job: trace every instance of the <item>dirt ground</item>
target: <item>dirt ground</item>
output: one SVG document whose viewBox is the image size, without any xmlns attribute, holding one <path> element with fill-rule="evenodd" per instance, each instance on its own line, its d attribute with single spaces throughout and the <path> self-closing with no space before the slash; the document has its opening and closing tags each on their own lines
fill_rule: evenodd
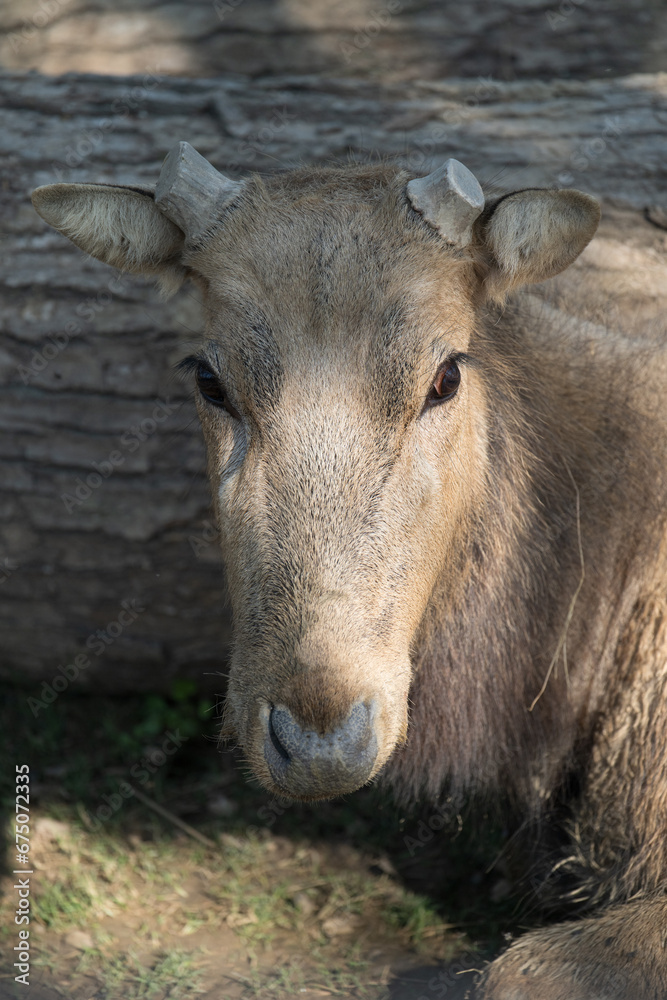
<svg viewBox="0 0 667 1000">
<path fill-rule="evenodd" d="M 432 810 L 401 810 L 382 789 L 370 788 L 342 801 L 309 807 L 272 800 L 248 780 L 233 752 L 221 750 L 215 739 L 216 709 L 186 690 L 170 698 L 119 700 L 65 697 L 41 712 L 40 725 L 32 723 L 25 690 L 4 690 L 2 701 L 2 731 L 12 733 L 3 760 L 3 833 L 7 836 L 0 915 L 3 964 L 0 970 L 0 996 L 36 1000 L 127 1000 L 204 997 L 210 1000 L 247 1000 L 251 998 L 338 997 L 404 1000 L 421 996 L 463 996 L 464 970 L 479 968 L 503 940 L 501 931 L 517 924 L 509 876 L 502 855 L 509 833 L 498 816 L 487 816 L 480 838 L 466 814 L 444 818 Z M 16 761 L 30 763 L 30 925 L 31 969 L 29 990 L 14 981 L 11 956 L 18 937 L 12 917 L 17 904 L 12 778 Z M 137 795 L 122 797 L 128 782 Z"/>
</svg>

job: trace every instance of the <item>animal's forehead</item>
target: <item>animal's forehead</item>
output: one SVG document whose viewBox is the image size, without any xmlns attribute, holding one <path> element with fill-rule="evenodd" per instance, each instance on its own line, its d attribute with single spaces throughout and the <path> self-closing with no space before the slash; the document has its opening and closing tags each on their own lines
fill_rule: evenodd
<svg viewBox="0 0 667 1000">
<path fill-rule="evenodd" d="M 472 262 L 449 250 L 408 205 L 404 190 L 406 177 L 385 168 L 372 168 L 362 172 L 335 171 L 303 172 L 267 183 L 256 180 L 206 245 L 193 256 L 191 265 L 207 279 L 211 317 L 208 331 L 224 338 L 227 331 L 242 336 L 250 329 L 270 331 L 281 353 L 303 340 L 337 347 L 371 343 L 395 349 L 397 340 L 405 344 L 417 334 L 417 329 L 451 325 L 468 304 Z"/>
</svg>

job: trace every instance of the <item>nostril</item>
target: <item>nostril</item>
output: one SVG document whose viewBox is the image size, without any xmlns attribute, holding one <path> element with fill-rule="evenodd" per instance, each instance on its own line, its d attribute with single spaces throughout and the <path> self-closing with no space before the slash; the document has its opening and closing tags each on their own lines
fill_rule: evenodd
<svg viewBox="0 0 667 1000">
<path fill-rule="evenodd" d="M 266 705 L 261 711 L 265 727 L 264 756 L 273 779 L 285 792 L 301 797 L 314 797 L 323 798 L 353 790 L 366 782 L 371 774 L 377 755 L 377 741 L 374 722 L 375 705 L 358 702 L 353 706 L 345 720 L 332 731 L 321 734 L 313 729 L 304 729 L 285 705 Z"/>
<path fill-rule="evenodd" d="M 275 707 L 272 707 L 269 715 L 268 726 L 269 736 L 274 747 L 282 759 L 289 761 L 290 757 L 287 751 L 281 743 L 275 731 L 274 724 L 274 717 Z"/>
</svg>

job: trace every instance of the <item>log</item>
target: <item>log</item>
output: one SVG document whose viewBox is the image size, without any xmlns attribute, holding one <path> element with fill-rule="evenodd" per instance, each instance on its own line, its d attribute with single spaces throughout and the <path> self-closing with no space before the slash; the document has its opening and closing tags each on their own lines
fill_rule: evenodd
<svg viewBox="0 0 667 1000">
<path fill-rule="evenodd" d="M 250 169 L 281 170 L 297 164 L 390 156 L 417 175 L 427 173 L 451 156 L 464 162 L 486 186 L 574 185 L 603 200 L 602 230 L 575 267 L 583 297 L 590 288 L 648 322 L 666 308 L 665 201 L 667 74 L 641 75 L 615 81 L 520 82 L 438 81 L 397 84 L 288 75 L 271 79 L 65 76 L 51 80 L 39 74 L 0 73 L 2 256 L 0 375 L 0 622 L 2 674 L 52 686 L 110 691 L 168 690 L 176 677 L 193 677 L 202 689 L 221 690 L 229 633 L 222 571 L 204 471 L 204 449 L 189 390 L 174 377 L 173 368 L 201 327 L 200 303 L 192 286 L 165 304 L 142 279 L 121 275 L 88 258 L 42 222 L 29 203 L 31 189 L 57 180 L 155 184 L 166 152 L 180 138 L 188 141 L 220 170 L 237 179 Z"/>
<path fill-rule="evenodd" d="M 289 73 L 359 76 L 396 80 L 490 77 L 502 81 L 524 78 L 602 78 L 662 70 L 667 46 L 667 20 L 663 6 L 653 0 L 607 0 L 603 3 L 569 0 L 474 0 L 464 3 L 447 0 L 180 0 L 5 0 L 0 7 L 0 66 L 16 70 L 32 68 L 54 75 L 69 71 L 124 74 L 151 72 L 196 77 L 236 73 L 252 76 Z"/>
</svg>

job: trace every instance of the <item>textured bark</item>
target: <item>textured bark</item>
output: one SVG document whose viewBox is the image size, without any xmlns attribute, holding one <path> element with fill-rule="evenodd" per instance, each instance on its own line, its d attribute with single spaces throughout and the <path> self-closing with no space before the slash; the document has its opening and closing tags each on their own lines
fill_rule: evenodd
<svg viewBox="0 0 667 1000">
<path fill-rule="evenodd" d="M 473 0 L 287 0 L 45 0 L 4 0 L 0 10 L 0 64 L 10 69 L 34 69 L 53 74 L 69 71 L 125 74 L 159 72 L 198 77 L 234 73 L 257 75 L 291 72 L 347 75 L 399 80 L 491 75 L 500 80 L 543 77 L 601 78 L 662 70 L 667 42 L 667 12 L 660 0 L 609 0 L 593 3 L 585 0 Z"/>
<path fill-rule="evenodd" d="M 222 679 L 206 672 L 222 670 L 228 634 L 220 562 L 210 517 L 202 441 L 189 395 L 171 371 L 202 324 L 195 292 L 189 287 L 165 305 L 145 282 L 117 274 L 83 255 L 36 217 L 28 198 L 33 187 L 60 179 L 155 184 L 164 154 L 177 139 L 186 139 L 217 166 L 235 176 L 248 169 L 280 170 L 301 163 L 392 156 L 419 175 L 451 155 L 463 160 L 487 186 L 572 185 L 602 198 L 606 209 L 601 232 L 575 268 L 571 302 L 595 294 L 649 320 L 667 305 L 664 217 L 667 75 L 645 75 L 614 82 L 441 82 L 395 85 L 290 76 L 254 82 L 233 77 L 207 81 L 144 75 L 135 78 L 68 76 L 59 79 L 6 74 L 0 76 L 2 253 L 0 387 L 0 623 L 3 673 L 49 681 L 79 653 L 91 660 L 74 684 L 118 691 L 168 686 L 174 676 L 191 675 L 204 687 L 222 688 Z M 109 645 L 90 637 L 118 619 L 123 601 L 145 608 Z M 93 473 L 101 480 L 79 504 L 75 490 Z"/>
</svg>

